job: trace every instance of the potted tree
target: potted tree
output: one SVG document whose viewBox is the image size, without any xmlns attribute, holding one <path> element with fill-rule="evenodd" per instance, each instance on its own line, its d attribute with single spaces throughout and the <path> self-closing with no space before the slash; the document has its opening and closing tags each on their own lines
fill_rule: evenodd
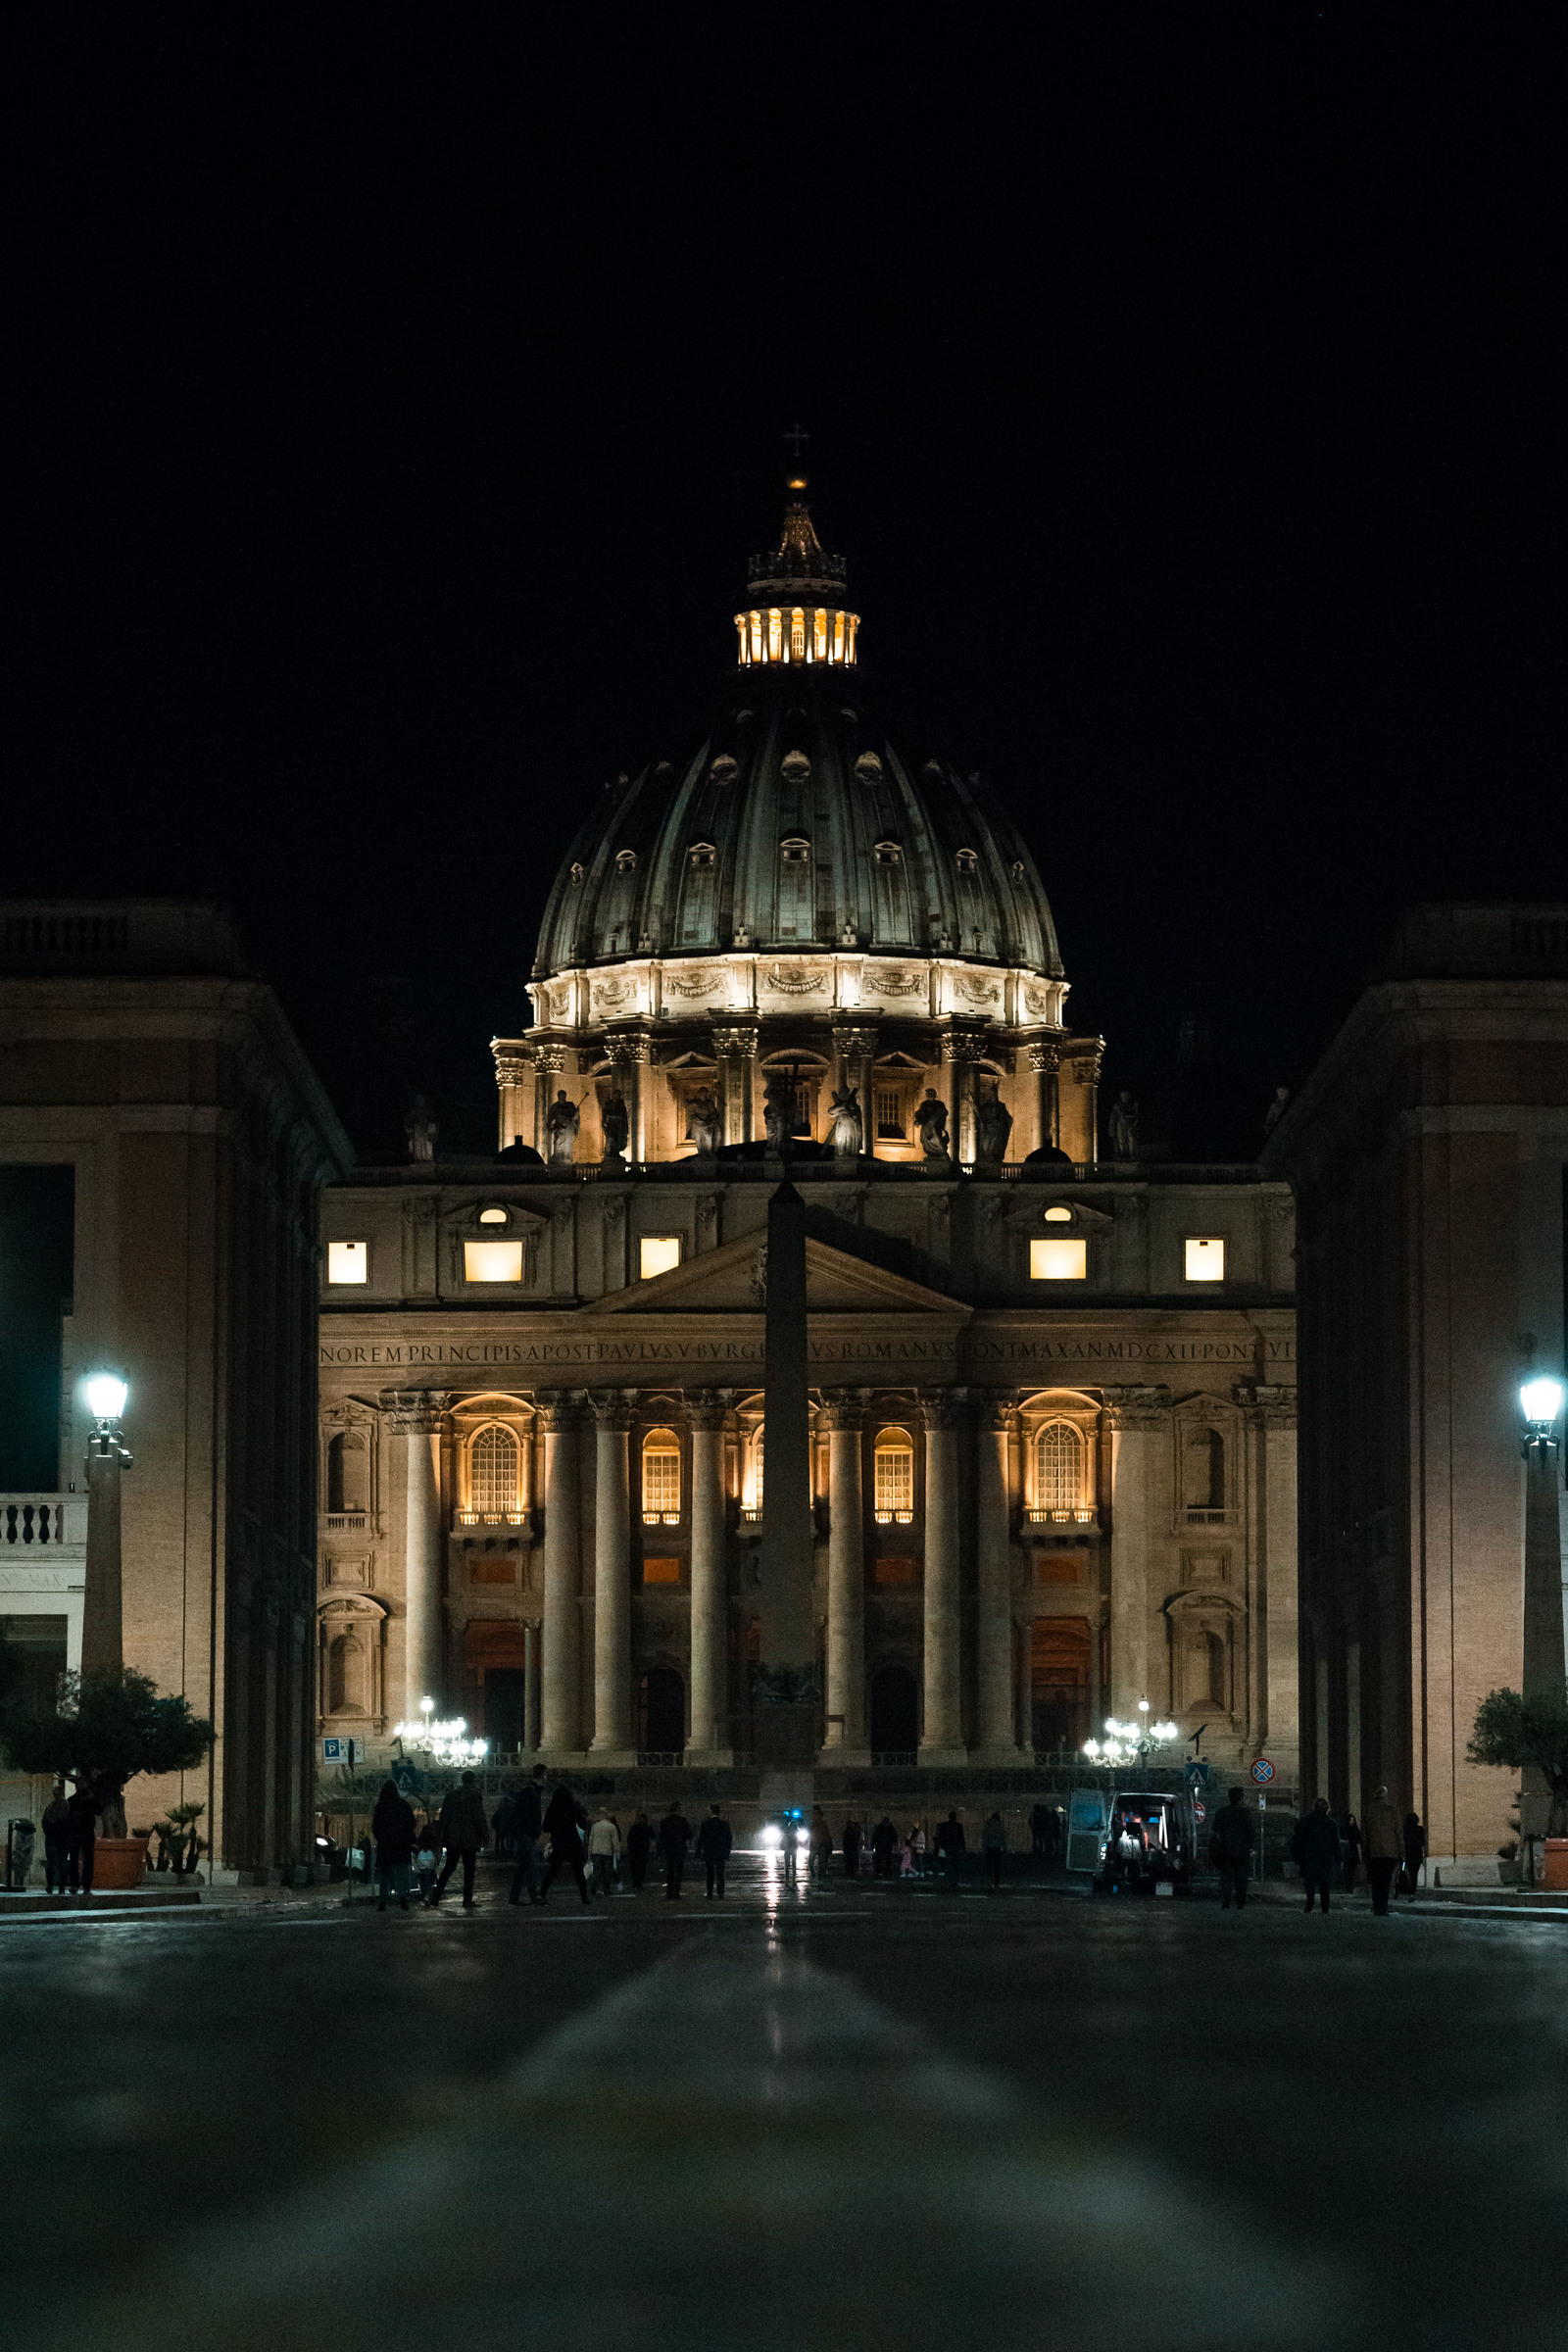
<svg viewBox="0 0 1568 2352">
<path fill-rule="evenodd" d="M 91 1794 L 98 1817 L 93 1875 L 95 1886 L 108 1890 L 139 1886 L 145 1866 L 148 1836 L 127 1837 L 122 1792 L 136 1775 L 190 1771 L 203 1761 L 214 1740 L 213 1725 L 193 1716 L 184 1696 L 161 1695 L 150 1678 L 122 1667 L 62 1677 L 52 1697 L 40 1700 L 12 1690 L 0 1697 L 0 1742 L 13 1766 L 22 1772 L 65 1778 Z"/>
<path fill-rule="evenodd" d="M 1542 1771 L 1550 1794 L 1544 1840 L 1544 1886 L 1551 1890 L 1568 1891 L 1568 1690 L 1548 1696 L 1525 1696 L 1508 1690 L 1492 1690 L 1479 1706 L 1467 1753 L 1471 1762 L 1519 1770 L 1534 1767 Z M 1532 1837 L 1521 1838 L 1521 1881 L 1526 1886 L 1536 1882 Z"/>
</svg>

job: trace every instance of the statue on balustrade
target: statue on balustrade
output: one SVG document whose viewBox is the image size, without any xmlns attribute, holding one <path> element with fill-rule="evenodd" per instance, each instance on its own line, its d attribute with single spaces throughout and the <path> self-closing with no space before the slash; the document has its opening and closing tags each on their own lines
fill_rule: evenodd
<svg viewBox="0 0 1568 2352">
<path fill-rule="evenodd" d="M 1111 1108 L 1108 1122 L 1113 1159 L 1119 1161 L 1135 1161 L 1139 1155 L 1139 1106 L 1137 1099 L 1125 1088 L 1119 1094 Z"/>
<path fill-rule="evenodd" d="M 696 1091 L 689 1101 L 686 1139 L 694 1143 L 698 1157 L 710 1158 L 716 1153 L 721 1141 L 719 1112 L 711 1091 L 705 1086 Z"/>
<path fill-rule="evenodd" d="M 795 1088 L 789 1079 L 779 1073 L 768 1077 L 764 1093 L 764 1124 L 767 1150 L 770 1154 L 786 1157 L 795 1116 Z"/>
<path fill-rule="evenodd" d="M 863 1126 L 858 1088 L 847 1087 L 833 1092 L 831 1109 L 830 1138 L 835 1156 L 842 1158 L 857 1158 L 863 1152 Z"/>
<path fill-rule="evenodd" d="M 947 1105 L 929 1087 L 924 1098 L 916 1107 L 914 1119 L 921 1147 L 926 1157 L 932 1159 L 947 1159 L 950 1155 Z"/>
<path fill-rule="evenodd" d="M 574 1147 L 580 1124 L 579 1108 L 571 1102 L 564 1090 L 560 1090 L 546 1114 L 549 1162 L 555 1165 L 570 1165 L 574 1156 Z"/>
<path fill-rule="evenodd" d="M 626 1104 L 618 1086 L 613 1086 L 602 1104 L 601 1117 L 605 1159 L 620 1159 L 625 1154 L 629 1133 L 629 1116 Z"/>
<path fill-rule="evenodd" d="M 420 1094 L 415 1094 L 406 1124 L 409 1156 L 411 1160 L 428 1162 L 434 1159 L 438 1125 L 428 1101 Z"/>
<path fill-rule="evenodd" d="M 1012 1116 L 994 1086 L 977 1102 L 975 1117 L 978 1160 L 984 1163 L 1000 1163 L 1004 1159 L 1013 1122 Z"/>
</svg>

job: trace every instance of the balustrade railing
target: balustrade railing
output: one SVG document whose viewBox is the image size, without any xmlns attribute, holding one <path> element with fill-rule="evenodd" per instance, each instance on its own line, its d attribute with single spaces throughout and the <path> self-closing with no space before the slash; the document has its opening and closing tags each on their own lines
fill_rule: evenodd
<svg viewBox="0 0 1568 2352">
<path fill-rule="evenodd" d="M 0 1494 L 0 1552 L 27 1551 L 37 1553 L 85 1548 L 87 1498 L 85 1494 L 36 1493 Z"/>
</svg>

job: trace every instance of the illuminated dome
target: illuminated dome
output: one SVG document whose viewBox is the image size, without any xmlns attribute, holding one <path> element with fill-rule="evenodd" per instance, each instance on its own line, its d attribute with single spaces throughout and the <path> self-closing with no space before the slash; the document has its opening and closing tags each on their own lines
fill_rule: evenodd
<svg viewBox="0 0 1568 2352">
<path fill-rule="evenodd" d="M 974 776 L 966 780 L 937 758 L 914 760 L 895 744 L 857 662 L 858 617 L 845 605 L 845 564 L 820 549 L 796 477 L 779 548 L 750 563 L 750 607 L 736 617 L 740 659 L 708 738 L 680 769 L 662 763 L 609 789 L 582 828 L 549 901 L 534 965 L 535 980 L 629 958 L 702 956 L 728 951 L 823 949 L 956 957 L 1060 980 L 1061 967 L 1051 910 L 1035 865 L 1009 818 Z"/>
</svg>

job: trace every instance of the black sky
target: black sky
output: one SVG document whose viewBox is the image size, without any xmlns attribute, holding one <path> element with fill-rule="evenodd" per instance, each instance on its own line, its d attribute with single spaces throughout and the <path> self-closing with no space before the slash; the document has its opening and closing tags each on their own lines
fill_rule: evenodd
<svg viewBox="0 0 1568 2352">
<path fill-rule="evenodd" d="M 1213 1050 L 1259 1097 L 1298 1074 L 1411 898 L 1568 896 L 1562 788 L 1562 16 L 1553 9 L 1348 7 L 733 11 L 446 9 L 19 8 L 1 25 L 7 204 L 6 890 L 211 894 L 231 901 L 366 1149 L 388 1148 L 413 1085 L 436 1099 L 450 1140 L 490 1136 L 489 1035 L 520 1025 L 537 914 L 571 829 L 606 775 L 696 748 L 727 658 L 745 556 L 776 531 L 785 424 L 805 420 L 818 528 L 849 560 L 864 646 L 917 756 L 938 748 L 996 781 L 1030 836 L 1056 911 L 1077 1023 L 1107 1034 L 1106 1084 L 1156 1085 L 1195 996 Z"/>
</svg>

